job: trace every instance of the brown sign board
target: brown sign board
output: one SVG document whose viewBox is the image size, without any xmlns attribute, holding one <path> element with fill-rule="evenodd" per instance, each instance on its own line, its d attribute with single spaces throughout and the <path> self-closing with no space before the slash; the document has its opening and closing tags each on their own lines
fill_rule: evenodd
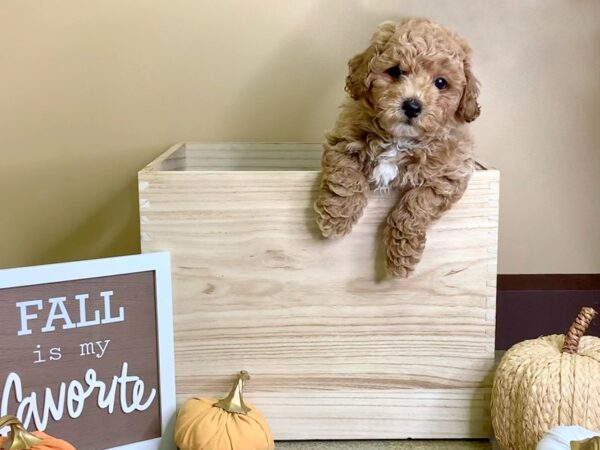
<svg viewBox="0 0 600 450">
<path fill-rule="evenodd" d="M 29 430 L 41 430 L 71 442 L 76 448 L 88 450 L 173 448 L 168 424 L 175 411 L 175 400 L 169 258 L 168 254 L 159 253 L 127 257 L 0 271 L 0 343 L 0 414 L 16 414 Z"/>
</svg>

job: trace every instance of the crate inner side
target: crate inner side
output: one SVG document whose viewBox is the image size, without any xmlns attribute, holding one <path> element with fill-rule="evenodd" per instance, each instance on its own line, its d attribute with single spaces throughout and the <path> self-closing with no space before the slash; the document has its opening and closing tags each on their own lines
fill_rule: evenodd
<svg viewBox="0 0 600 450">
<path fill-rule="evenodd" d="M 220 143 L 216 144 L 194 143 L 186 143 L 164 160 L 160 162 L 153 170 L 170 171 L 319 171 L 322 149 L 322 144 L 290 143 L 281 144 L 277 143 Z M 488 170 L 485 166 L 479 163 L 475 166 L 477 170 Z"/>
<path fill-rule="evenodd" d="M 166 171 L 316 171 L 320 170 L 320 160 L 322 148 L 320 144 L 202 144 L 186 143 L 162 162 L 156 169 Z"/>
</svg>

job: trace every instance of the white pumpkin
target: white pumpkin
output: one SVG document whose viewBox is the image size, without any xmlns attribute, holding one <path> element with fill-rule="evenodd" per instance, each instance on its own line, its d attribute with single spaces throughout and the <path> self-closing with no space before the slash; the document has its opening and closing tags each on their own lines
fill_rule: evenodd
<svg viewBox="0 0 600 450">
<path fill-rule="evenodd" d="M 551 429 L 537 445 L 536 450 L 571 450 L 571 441 L 583 441 L 600 435 L 600 433 L 594 432 L 579 426 L 560 426 Z"/>
</svg>

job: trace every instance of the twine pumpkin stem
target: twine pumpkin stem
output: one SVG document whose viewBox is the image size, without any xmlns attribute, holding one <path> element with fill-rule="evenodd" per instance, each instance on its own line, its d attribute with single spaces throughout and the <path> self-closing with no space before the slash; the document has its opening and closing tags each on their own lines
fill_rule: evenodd
<svg viewBox="0 0 600 450">
<path fill-rule="evenodd" d="M 564 353 L 576 354 L 578 350 L 580 339 L 586 332 L 597 313 L 595 309 L 590 307 L 583 307 L 580 311 L 577 317 L 570 327 L 566 334 L 562 351 Z"/>
<path fill-rule="evenodd" d="M 215 403 L 216 406 L 228 412 L 232 413 L 246 415 L 251 409 L 244 403 L 243 396 L 243 391 L 244 383 L 250 379 L 249 373 L 245 371 L 241 371 L 229 394 L 224 398 Z"/>
<path fill-rule="evenodd" d="M 11 415 L 7 415 L 0 418 L 0 428 L 4 428 L 6 426 L 10 426 L 9 440 L 10 444 L 7 448 L 7 450 L 28 450 L 41 443 L 43 440 L 27 431 L 17 417 Z"/>
</svg>

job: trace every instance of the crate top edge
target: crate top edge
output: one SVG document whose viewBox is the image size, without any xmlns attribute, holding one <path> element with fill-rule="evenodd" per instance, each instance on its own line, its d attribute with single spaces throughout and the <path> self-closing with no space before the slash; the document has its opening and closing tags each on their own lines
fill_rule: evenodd
<svg viewBox="0 0 600 450">
<path fill-rule="evenodd" d="M 322 142 L 301 142 L 291 141 L 283 142 L 219 141 L 184 141 L 174 144 L 137 172 L 141 175 L 148 172 L 157 173 L 199 173 L 222 172 L 240 172 L 240 170 L 226 170 L 222 169 L 206 170 L 164 170 L 159 166 L 179 150 L 184 150 L 190 147 L 201 149 L 206 149 L 224 146 L 234 150 L 255 149 L 258 147 L 266 147 L 270 149 L 279 148 L 295 148 L 298 150 L 302 150 L 321 153 L 322 147 Z M 477 155 L 474 155 L 476 166 L 476 171 L 481 172 L 500 173 L 498 169 L 484 159 Z M 300 172 L 305 173 L 318 173 L 321 169 L 297 169 L 295 170 L 285 170 L 286 173 Z M 253 169 L 251 170 L 242 170 L 246 172 L 260 173 L 267 172 L 275 172 L 277 171 L 264 169 L 262 170 Z"/>
</svg>

